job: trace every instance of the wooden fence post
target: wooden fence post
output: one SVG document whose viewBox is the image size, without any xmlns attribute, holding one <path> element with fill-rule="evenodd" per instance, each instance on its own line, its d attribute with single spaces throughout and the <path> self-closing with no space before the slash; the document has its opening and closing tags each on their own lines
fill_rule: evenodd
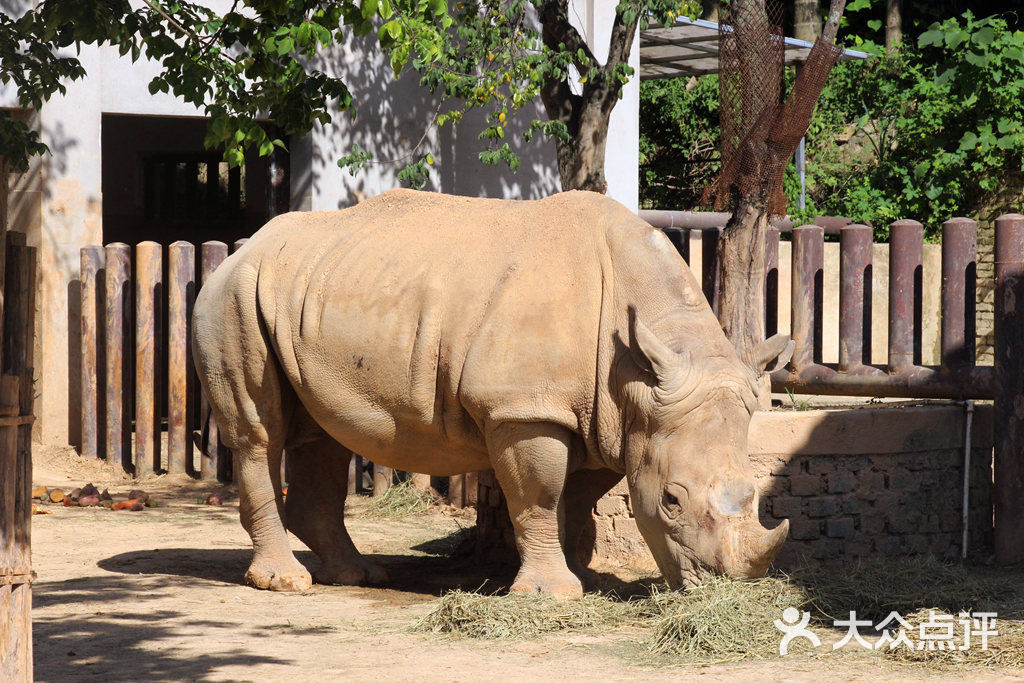
<svg viewBox="0 0 1024 683">
<path fill-rule="evenodd" d="M 100 327 L 98 322 L 99 292 L 98 277 L 102 269 L 105 255 L 102 246 L 90 245 L 80 249 L 80 294 L 81 310 L 80 314 L 81 356 L 81 455 L 94 459 L 99 453 L 99 436 L 101 420 L 98 351 L 98 339 Z"/>
<path fill-rule="evenodd" d="M 200 421 L 205 421 L 205 425 L 200 425 L 202 430 L 200 474 L 202 479 L 211 479 L 218 478 L 224 481 L 231 481 L 231 463 L 220 444 L 218 427 L 210 411 L 208 403 L 204 395 L 201 399 Z M 201 244 L 201 285 L 205 285 L 209 278 L 228 254 L 228 248 L 225 243 L 217 241 L 208 241 Z"/>
<path fill-rule="evenodd" d="M 31 602 L 31 438 L 34 395 L 32 377 L 35 301 L 34 294 L 36 249 L 24 246 L 24 234 L 8 233 L 5 261 L 3 346 L 2 351 L 4 374 L 0 380 L 0 493 L 7 505 L 0 505 L 0 637 L 0 680 L 32 681 Z"/>
<path fill-rule="evenodd" d="M 1001 564 L 1016 564 L 1024 561 L 1024 414 L 1020 407 L 1024 402 L 1024 215 L 1009 214 L 998 217 L 995 226 L 995 344 L 994 360 L 997 382 L 995 402 L 996 415 L 994 429 L 995 440 L 994 463 L 994 548 L 997 562 Z"/>
<path fill-rule="evenodd" d="M 0 680 L 19 681 L 31 680 L 31 571 L 28 520 L 24 519 L 24 504 L 30 505 L 31 478 L 24 478 L 21 471 L 22 465 L 18 452 L 18 431 L 20 406 L 19 377 L 4 374 L 0 379 L 0 497 L 12 503 L 0 506 L 0 590 L 0 674 Z"/>
<path fill-rule="evenodd" d="M 464 492 L 466 481 L 466 474 L 453 475 L 449 477 L 448 498 L 448 504 L 455 507 L 464 507 Z"/>
<path fill-rule="evenodd" d="M 136 359 L 135 367 L 136 385 L 135 416 L 135 475 L 141 476 L 158 469 L 161 463 L 160 394 L 158 389 L 160 361 L 159 344 L 161 337 L 159 332 L 160 308 L 162 289 L 162 247 L 158 243 L 147 241 L 136 245 L 136 337 L 135 341 Z"/>
<path fill-rule="evenodd" d="M 191 318 L 195 295 L 195 247 L 189 242 L 177 241 L 169 246 L 168 329 L 168 473 L 185 473 L 191 471 L 193 451 L 189 418 L 192 414 L 193 392 L 191 346 Z"/>
<path fill-rule="evenodd" d="M 888 364 L 890 373 L 908 372 L 921 363 L 921 270 L 923 258 L 923 227 L 919 222 L 911 220 L 899 220 L 890 225 L 889 310 Z"/>
<path fill-rule="evenodd" d="M 722 230 L 721 226 L 701 230 L 702 250 L 702 290 L 713 312 L 718 315 L 721 281 L 718 253 L 718 247 Z"/>
<path fill-rule="evenodd" d="M 131 363 L 125 363 L 125 355 L 130 347 L 131 333 L 131 260 L 130 247 L 123 243 L 112 243 L 105 248 L 105 427 L 105 454 L 108 464 L 118 464 L 126 471 L 132 471 L 131 439 Z"/>
</svg>

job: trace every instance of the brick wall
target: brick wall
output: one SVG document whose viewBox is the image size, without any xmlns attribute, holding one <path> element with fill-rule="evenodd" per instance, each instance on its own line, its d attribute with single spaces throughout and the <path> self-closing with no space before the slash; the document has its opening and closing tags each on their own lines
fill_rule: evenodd
<svg viewBox="0 0 1024 683">
<path fill-rule="evenodd" d="M 790 519 L 790 534 L 776 562 L 781 567 L 791 566 L 803 558 L 827 561 L 844 561 L 858 557 L 924 554 L 960 556 L 964 411 L 960 406 L 924 406 L 822 411 L 778 411 L 756 415 L 751 428 L 751 460 L 760 491 L 760 515 L 765 526 L 774 527 L 783 519 Z M 653 562 L 630 514 L 628 490 L 623 482 L 595 506 L 595 554 L 596 560 L 653 567 Z M 988 553 L 992 540 L 991 486 L 992 406 L 976 407 L 972 455 L 969 551 L 974 554 Z"/>
</svg>

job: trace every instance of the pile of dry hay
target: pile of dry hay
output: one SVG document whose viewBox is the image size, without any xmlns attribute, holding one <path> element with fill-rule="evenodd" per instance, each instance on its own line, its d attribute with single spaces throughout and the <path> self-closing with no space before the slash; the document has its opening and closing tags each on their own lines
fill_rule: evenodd
<svg viewBox="0 0 1024 683">
<path fill-rule="evenodd" d="M 606 631 L 610 628 L 633 626 L 646 630 L 645 651 L 675 663 L 704 663 L 777 657 L 781 635 L 773 623 L 787 606 L 812 612 L 816 629 L 832 628 L 834 618 L 847 618 L 850 610 L 877 623 L 896 610 L 912 624 L 931 607 L 951 612 L 998 610 L 1000 637 L 991 639 L 988 652 L 976 648 L 965 652 L 888 650 L 884 655 L 897 660 L 969 666 L 1011 666 L 1024 664 L 1024 595 L 1008 579 L 976 578 L 959 566 L 945 565 L 929 557 L 897 560 L 871 560 L 837 570 L 809 566 L 790 575 L 776 574 L 754 581 L 737 581 L 706 575 L 701 586 L 682 593 L 654 590 L 644 597 L 623 600 L 613 594 L 589 594 L 579 601 L 560 602 L 545 596 L 513 595 L 501 596 L 455 591 L 442 595 L 429 614 L 412 627 L 415 631 L 494 639 L 526 639 L 556 631 Z M 791 642 L 790 652 L 810 648 L 800 639 Z"/>
<path fill-rule="evenodd" d="M 636 602 L 635 607 L 639 615 L 653 619 L 653 633 L 648 647 L 652 653 L 671 656 L 676 659 L 695 662 L 717 662 L 744 659 L 759 659 L 778 655 L 780 633 L 773 623 L 787 607 L 805 608 L 809 601 L 806 593 L 783 576 L 774 576 L 751 581 L 740 581 L 706 575 L 699 586 L 680 593 L 653 592 L 651 596 Z"/>
<path fill-rule="evenodd" d="M 432 490 L 426 490 L 417 488 L 410 479 L 389 487 L 382 496 L 374 499 L 363 514 L 370 517 L 387 518 L 394 519 L 422 513 L 440 502 L 440 497 Z"/>
<path fill-rule="evenodd" d="M 618 626 L 630 617 L 630 604 L 597 594 L 585 594 L 581 599 L 560 601 L 550 596 L 521 594 L 491 595 L 455 590 L 443 595 L 431 611 L 412 627 L 412 631 L 453 634 L 474 638 L 495 639 L 525 639 L 556 631 L 581 631 Z"/>
</svg>

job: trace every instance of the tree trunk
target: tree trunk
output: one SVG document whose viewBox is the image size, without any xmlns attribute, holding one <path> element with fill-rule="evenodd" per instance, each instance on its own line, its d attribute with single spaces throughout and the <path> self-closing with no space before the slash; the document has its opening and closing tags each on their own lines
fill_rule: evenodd
<svg viewBox="0 0 1024 683">
<path fill-rule="evenodd" d="M 557 160 L 562 190 L 588 190 L 604 194 L 607 189 L 604 167 L 609 117 L 601 112 L 597 106 L 585 106 L 579 114 L 574 126 L 570 127 L 570 137 L 568 141 L 557 141 Z"/>
<path fill-rule="evenodd" d="M 886 17 L 885 40 L 886 50 L 890 52 L 902 41 L 902 0 L 886 0 Z"/>
<path fill-rule="evenodd" d="M 703 0 L 702 5 L 702 18 L 709 21 L 718 22 L 721 5 L 721 0 Z"/>
<path fill-rule="evenodd" d="M 821 20 L 819 14 L 819 5 L 818 0 L 794 0 L 794 32 L 795 38 L 809 42 L 813 42 L 821 35 Z"/>
<path fill-rule="evenodd" d="M 718 249 L 719 274 L 720 278 L 719 320 L 726 335 L 734 345 L 741 359 L 752 365 L 754 348 L 764 339 L 764 321 L 765 245 L 768 223 L 767 203 L 759 198 L 740 197 L 735 209 L 722 234 Z"/>
</svg>

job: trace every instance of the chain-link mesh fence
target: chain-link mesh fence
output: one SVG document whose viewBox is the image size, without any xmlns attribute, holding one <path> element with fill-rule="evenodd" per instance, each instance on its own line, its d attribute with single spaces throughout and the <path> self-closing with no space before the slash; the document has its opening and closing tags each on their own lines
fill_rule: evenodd
<svg viewBox="0 0 1024 683">
<path fill-rule="evenodd" d="M 733 0 L 722 8 L 719 27 L 719 75 L 722 172 L 705 191 L 703 201 L 719 210 L 728 209 L 734 188 L 743 196 L 764 196 L 770 213 L 778 215 L 786 213 L 786 202 L 782 181 L 785 169 L 806 129 L 809 118 L 833 66 L 842 52 L 828 40 L 818 40 L 799 69 L 793 88 L 783 101 L 782 96 L 785 40 L 782 28 L 782 3 L 778 0 Z"/>
</svg>

